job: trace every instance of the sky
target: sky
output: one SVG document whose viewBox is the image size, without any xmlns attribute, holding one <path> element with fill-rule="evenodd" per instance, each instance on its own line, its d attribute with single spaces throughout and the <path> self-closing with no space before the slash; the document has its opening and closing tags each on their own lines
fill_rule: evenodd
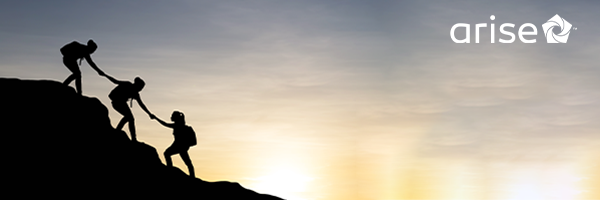
<svg viewBox="0 0 600 200">
<path fill-rule="evenodd" d="M 84 43 L 91 38 L 99 45 L 92 57 L 100 69 L 118 79 L 132 81 L 137 75 L 145 80 L 146 86 L 140 94 L 150 111 L 167 122 L 174 109 L 182 111 L 198 136 L 198 144 L 189 150 L 198 178 L 209 181 L 232 181 L 257 192 L 271 194 L 290 200 L 474 200 L 478 199 L 537 200 L 581 200 L 600 199 L 600 99 L 599 62 L 600 2 L 591 1 L 298 1 L 251 0 L 244 1 L 138 1 L 0 1 L 0 77 L 62 81 L 71 74 L 61 61 L 60 47 L 72 41 Z M 173 142 L 172 131 L 151 120 L 138 106 L 134 104 L 138 140 L 153 145 L 160 154 Z M 108 109 L 112 123 L 115 127 L 121 117 L 110 105 L 108 94 L 116 86 L 97 74 L 85 62 L 80 67 L 83 74 L 83 95 L 99 98 Z M 541 25 L 557 14 L 575 26 L 565 44 L 548 44 Z M 525 37 L 537 42 L 528 45 L 517 38 L 513 44 L 498 43 L 497 38 L 508 39 L 497 29 L 504 23 L 516 24 L 510 31 L 516 35 L 521 24 L 532 23 L 539 34 Z M 470 23 L 471 43 L 454 44 L 449 31 L 457 23 Z M 480 43 L 475 43 L 476 23 L 488 24 L 479 31 Z M 174 165 L 187 170 L 178 156 L 173 156 Z M 495 24 L 495 43 L 491 43 L 491 23 Z M 465 30 L 457 29 L 457 38 L 465 38 Z"/>
</svg>

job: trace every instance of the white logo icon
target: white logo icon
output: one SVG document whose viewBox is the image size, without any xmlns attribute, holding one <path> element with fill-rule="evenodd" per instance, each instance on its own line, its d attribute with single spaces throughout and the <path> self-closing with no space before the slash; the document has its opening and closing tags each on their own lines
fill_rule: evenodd
<svg viewBox="0 0 600 200">
<path fill-rule="evenodd" d="M 562 18 L 557 14 L 550 19 L 545 23 L 542 25 L 545 35 L 547 39 L 547 43 L 567 43 L 567 42 L 572 26 L 571 24 Z M 553 28 L 557 26 L 561 28 L 561 32 L 558 35 L 553 32 Z"/>
</svg>

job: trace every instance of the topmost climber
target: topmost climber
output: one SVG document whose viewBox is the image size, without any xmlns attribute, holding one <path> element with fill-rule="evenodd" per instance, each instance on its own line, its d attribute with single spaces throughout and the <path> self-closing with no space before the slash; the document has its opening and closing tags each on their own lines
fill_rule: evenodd
<svg viewBox="0 0 600 200">
<path fill-rule="evenodd" d="M 94 53 L 97 48 L 96 43 L 91 39 L 87 42 L 87 46 L 76 41 L 74 41 L 62 47 L 60 50 L 63 56 L 63 62 L 68 69 L 73 73 L 62 83 L 65 85 L 67 85 L 75 79 L 76 89 L 78 94 L 80 95 L 82 94 L 81 83 L 81 72 L 79 66 L 84 58 L 93 69 L 102 77 L 105 73 L 98 68 L 91 58 L 91 54 Z M 80 60 L 78 65 L 77 60 Z"/>
</svg>

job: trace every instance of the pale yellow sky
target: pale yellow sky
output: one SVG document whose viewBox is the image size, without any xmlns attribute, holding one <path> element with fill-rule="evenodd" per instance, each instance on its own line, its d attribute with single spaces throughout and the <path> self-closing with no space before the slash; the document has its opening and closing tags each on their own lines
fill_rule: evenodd
<svg viewBox="0 0 600 200">
<path fill-rule="evenodd" d="M 405 1 L 333 2 L 312 1 L 292 2 L 262 1 L 197 1 L 91 2 L 74 4 L 66 1 L 31 5 L 16 1 L 0 3 L 0 17 L 7 20 L 0 21 L 0 76 L 63 81 L 70 73 L 62 64 L 58 48 L 73 40 L 84 41 L 93 37 L 100 48 L 91 56 L 102 70 L 120 80 L 131 80 L 140 75 L 147 83 L 140 95 L 150 111 L 167 121 L 174 109 L 184 111 L 187 123 L 197 132 L 198 145 L 190 149 L 197 177 L 209 181 L 231 181 L 253 190 L 292 200 L 483 200 L 584 200 L 599 199 L 600 131 L 598 48 L 598 3 L 590 1 L 551 2 L 541 1 L 520 2 L 456 1 L 452 3 Z M 481 44 L 454 44 L 448 34 L 454 23 L 490 23 L 490 14 L 496 15 L 495 23 L 533 23 L 541 33 L 541 24 L 557 13 L 579 29 L 572 32 L 567 44 L 546 44 L 544 36 L 539 33 L 536 44 L 489 44 L 489 30 L 482 30 Z M 174 140 L 171 131 L 148 118 L 138 105 L 134 105 L 138 139 L 155 147 L 160 155 Z M 111 106 L 107 95 L 115 86 L 83 63 L 83 95 L 98 97 L 108 107 L 112 124 L 116 126 L 121 117 Z M 178 155 L 172 157 L 175 165 L 187 171 Z"/>
</svg>

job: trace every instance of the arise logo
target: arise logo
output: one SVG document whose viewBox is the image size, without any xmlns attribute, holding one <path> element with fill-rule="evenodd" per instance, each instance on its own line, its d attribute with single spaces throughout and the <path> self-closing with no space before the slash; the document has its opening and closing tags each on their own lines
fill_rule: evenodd
<svg viewBox="0 0 600 200">
<path fill-rule="evenodd" d="M 547 39 L 547 43 L 566 43 L 568 39 L 571 30 L 577 30 L 577 28 L 573 28 L 571 24 L 558 15 L 556 15 L 541 26 Z M 456 43 L 470 43 L 470 24 L 462 23 L 458 23 L 453 25 L 450 31 L 451 39 Z M 523 23 L 518 30 L 518 38 L 524 43 L 536 43 L 536 39 L 528 39 L 524 36 L 534 35 L 538 34 L 536 26 L 531 23 Z M 500 38 L 497 40 L 501 43 L 512 43 L 516 40 L 514 32 L 506 30 L 506 27 L 514 28 L 516 24 L 509 23 L 505 23 L 499 26 L 500 33 L 511 38 L 507 40 Z M 488 23 L 479 23 L 475 25 L 475 43 L 479 43 L 480 39 L 479 33 L 481 28 L 487 27 Z M 455 30 L 458 28 L 465 28 L 465 39 L 457 39 L 455 35 Z M 490 22 L 490 42 L 495 44 L 495 24 Z M 560 34 L 555 34 L 553 30 L 556 26 L 560 28 Z M 495 21 L 495 16 L 491 14 L 490 19 Z M 531 30 L 525 30 L 528 26 Z"/>
</svg>

